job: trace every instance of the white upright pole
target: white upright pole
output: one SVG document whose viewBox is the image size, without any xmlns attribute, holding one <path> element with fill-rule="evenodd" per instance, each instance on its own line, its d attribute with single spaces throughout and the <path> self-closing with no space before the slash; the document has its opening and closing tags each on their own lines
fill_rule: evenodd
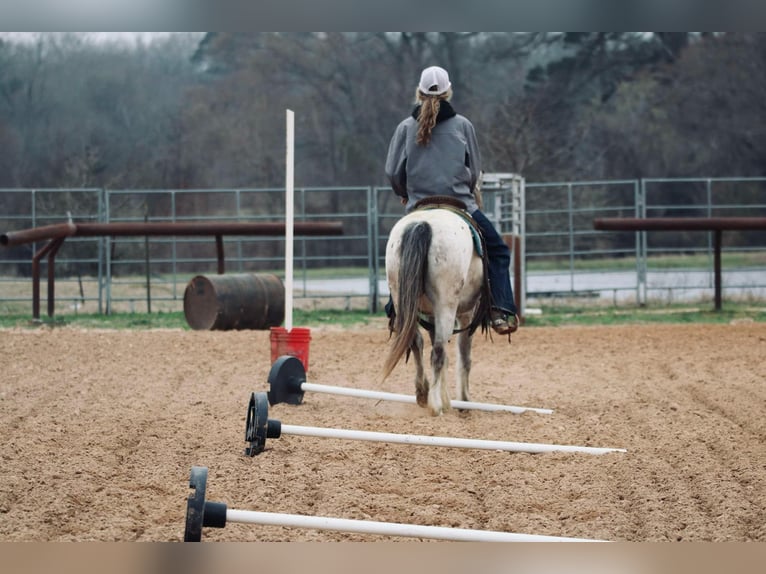
<svg viewBox="0 0 766 574">
<path fill-rule="evenodd" d="M 293 289 L 294 219 L 294 111 L 287 109 L 286 114 L 286 221 L 285 268 L 285 326 L 288 333 L 292 330 L 293 300 Z"/>
</svg>

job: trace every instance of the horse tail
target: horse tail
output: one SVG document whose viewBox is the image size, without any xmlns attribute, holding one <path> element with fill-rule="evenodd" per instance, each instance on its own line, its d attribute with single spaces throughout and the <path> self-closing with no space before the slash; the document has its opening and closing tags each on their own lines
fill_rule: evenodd
<svg viewBox="0 0 766 574">
<path fill-rule="evenodd" d="M 432 230 L 428 222 L 420 221 L 411 224 L 405 229 L 402 235 L 400 250 L 400 260 L 398 294 L 398 307 L 394 309 L 395 315 L 392 325 L 394 339 L 384 366 L 384 378 L 388 377 L 403 355 L 409 351 L 417 333 L 418 327 L 418 305 L 420 297 L 425 292 L 425 281 L 427 272 L 428 254 L 432 237 Z"/>
</svg>

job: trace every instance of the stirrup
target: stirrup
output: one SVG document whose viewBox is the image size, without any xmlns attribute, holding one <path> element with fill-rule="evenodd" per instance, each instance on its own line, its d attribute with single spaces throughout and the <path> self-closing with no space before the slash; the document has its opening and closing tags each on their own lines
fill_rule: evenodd
<svg viewBox="0 0 766 574">
<path fill-rule="evenodd" d="M 511 315 L 499 310 L 493 310 L 491 317 L 491 326 L 495 332 L 501 335 L 510 335 L 518 330 L 519 322 L 518 315 L 515 314 Z"/>
</svg>

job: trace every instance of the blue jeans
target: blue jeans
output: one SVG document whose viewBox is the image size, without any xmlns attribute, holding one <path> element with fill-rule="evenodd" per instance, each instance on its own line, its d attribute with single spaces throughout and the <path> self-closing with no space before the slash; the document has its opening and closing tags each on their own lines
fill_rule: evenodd
<svg viewBox="0 0 766 574">
<path fill-rule="evenodd" d="M 510 250 L 491 222 L 480 210 L 476 210 L 471 215 L 479 227 L 483 235 L 488 258 L 488 271 L 491 293 L 493 302 L 492 307 L 514 315 L 518 313 L 510 280 Z M 394 311 L 391 296 L 385 306 L 386 314 L 390 318 Z"/>
<path fill-rule="evenodd" d="M 511 259 L 510 250 L 491 222 L 479 209 L 470 214 L 478 225 L 483 235 L 488 257 L 488 272 L 493 303 L 493 307 L 512 314 L 518 313 L 510 280 L 510 265 Z"/>
</svg>

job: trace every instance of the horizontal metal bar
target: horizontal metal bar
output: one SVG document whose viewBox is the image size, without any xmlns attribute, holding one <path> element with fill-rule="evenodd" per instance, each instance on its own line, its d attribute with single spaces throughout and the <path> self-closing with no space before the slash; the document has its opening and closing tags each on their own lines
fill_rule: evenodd
<svg viewBox="0 0 766 574">
<path fill-rule="evenodd" d="M 656 218 L 610 218 L 594 219 L 593 224 L 594 228 L 600 230 L 625 231 L 668 231 L 691 230 L 709 231 L 724 230 L 766 230 L 766 217 L 676 217 L 670 218 L 658 217 Z"/>
<path fill-rule="evenodd" d="M 11 246 L 47 239 L 63 238 L 74 236 L 86 237 L 107 236 L 172 236 L 182 235 L 191 236 L 204 235 L 211 236 L 215 235 L 272 236 L 285 234 L 286 224 L 282 222 L 260 223 L 222 222 L 167 223 L 65 223 L 14 232 L 9 232 L 0 236 L 0 245 Z M 343 230 L 342 224 L 337 222 L 318 222 L 314 223 L 296 222 L 294 226 L 295 235 L 342 235 Z"/>
</svg>

